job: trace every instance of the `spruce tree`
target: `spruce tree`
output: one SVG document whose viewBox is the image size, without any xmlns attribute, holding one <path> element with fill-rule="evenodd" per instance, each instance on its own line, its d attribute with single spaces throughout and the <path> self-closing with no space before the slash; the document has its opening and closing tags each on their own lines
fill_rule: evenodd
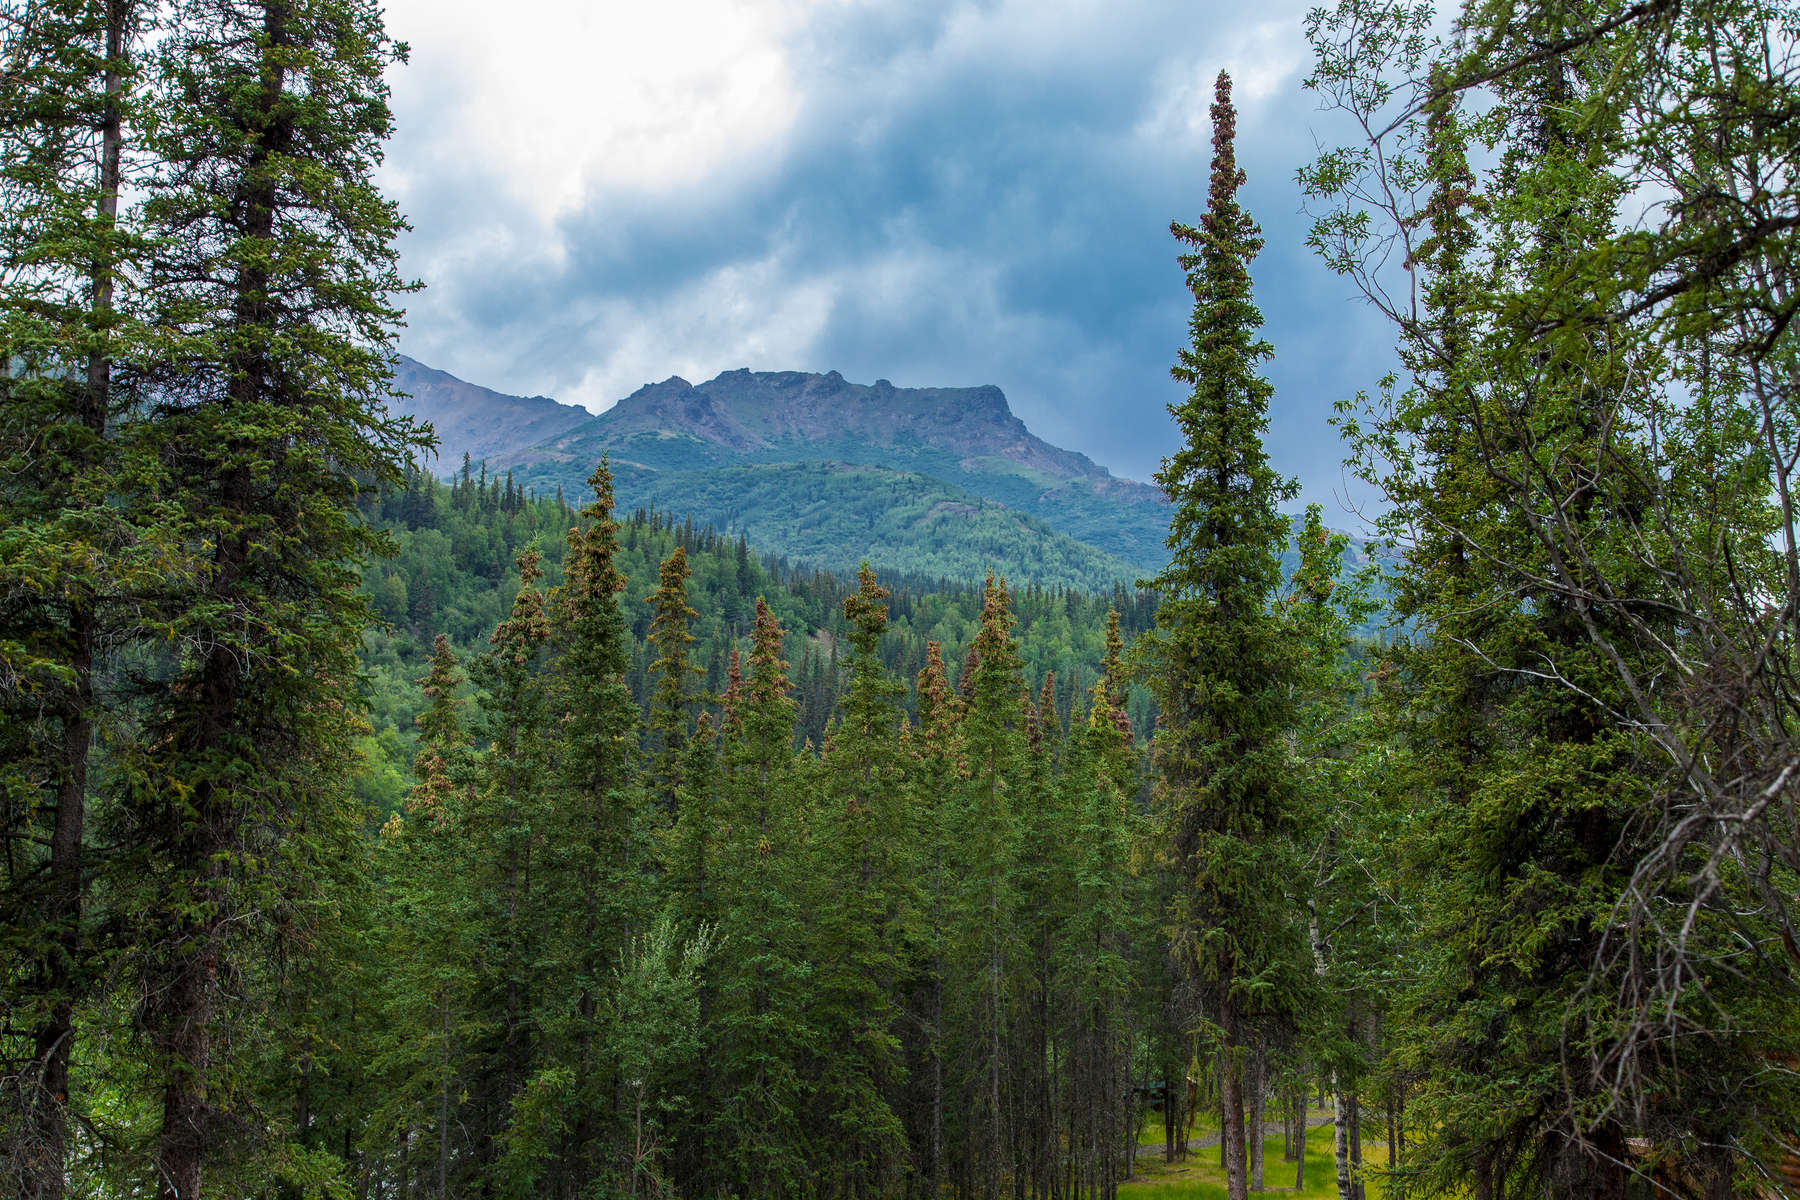
<svg viewBox="0 0 1800 1200">
<path fill-rule="evenodd" d="M 729 704 L 720 750 L 720 814 L 724 828 L 717 866 L 722 944 L 731 947 L 717 971 L 722 1064 L 712 1138 L 733 1190 L 750 1197 L 774 1197 L 801 1189 L 813 1170 L 803 1121 L 803 1060 L 810 1041 L 804 934 L 801 925 L 799 873 L 806 861 L 802 766 L 794 750 L 796 707 L 783 653 L 783 630 L 764 598 L 758 598 L 749 668 Z"/>
<path fill-rule="evenodd" d="M 548 835 L 555 821 L 548 791 L 551 778 L 549 644 L 552 634 L 548 595 L 537 586 L 542 577 L 539 552 L 531 546 L 518 554 L 519 588 L 509 616 L 494 629 L 490 650 L 472 663 L 471 678 L 480 688 L 478 733 L 488 744 L 474 765 L 475 783 L 468 828 L 483 852 L 476 867 L 478 914 L 484 951 L 477 1000 L 492 1016 L 493 1034 L 478 1048 L 471 1093 L 481 1169 L 510 1175 L 514 1190 L 530 1191 L 542 1158 L 536 1107 L 522 1105 L 543 1061 L 544 1043 L 538 1006 L 547 966 L 542 957 L 559 897 L 544 884 Z"/>
<path fill-rule="evenodd" d="M 1151 583 L 1160 597 L 1154 634 L 1143 641 L 1143 678 L 1158 702 L 1159 722 L 1153 744 L 1159 809 L 1167 827 L 1169 861 L 1176 885 L 1171 914 L 1177 965 L 1197 983 L 1224 1057 L 1224 1149 L 1231 1200 L 1247 1195 L 1242 1073 L 1258 1024 L 1290 1019 L 1306 957 L 1291 883 L 1298 875 L 1294 840 L 1302 814 L 1287 739 L 1293 727 L 1293 652 L 1271 607 L 1289 524 L 1277 507 L 1296 491 L 1269 466 L 1262 441 L 1272 389 L 1258 372 L 1273 350 L 1257 333 L 1262 318 L 1251 296 L 1250 264 L 1263 245 L 1260 231 L 1236 198 L 1245 178 L 1235 158 L 1236 117 L 1228 75 L 1219 74 L 1212 109 L 1214 155 L 1207 211 L 1198 227 L 1174 223 L 1171 232 L 1189 249 L 1179 257 L 1194 299 L 1188 346 L 1171 373 L 1191 389 L 1188 399 L 1170 408 L 1183 442 L 1155 476 L 1172 503 L 1169 566 Z"/>
<path fill-rule="evenodd" d="M 905 1003 L 908 1014 L 906 1056 L 909 1087 L 903 1114 L 913 1152 L 913 1168 L 929 1195 L 939 1195 L 949 1179 L 947 1122 L 953 1071 L 947 1003 L 948 958 L 954 909 L 949 796 L 964 774 L 960 745 L 960 704 L 950 683 L 940 643 L 930 640 L 926 646 L 926 663 L 917 676 L 915 698 L 919 720 L 909 739 L 922 889 L 920 928 L 911 948 L 910 987 Z"/>
<path fill-rule="evenodd" d="M 1123 714 L 1110 703 L 1105 678 L 1095 683 L 1087 718 L 1071 731 L 1062 782 L 1069 818 L 1072 894 L 1059 934 L 1060 1024 L 1063 1030 L 1062 1122 L 1069 1131 L 1067 1154 L 1078 1181 L 1093 1194 L 1110 1197 L 1131 1168 L 1124 1152 L 1135 1146 L 1137 1121 L 1131 1083 L 1134 1045 L 1140 1033 L 1134 1017 L 1138 982 L 1131 957 L 1154 943 L 1143 923 L 1145 895 L 1131 863 L 1132 848 L 1140 835 L 1130 804 L 1135 790 L 1134 752 Z"/>
<path fill-rule="evenodd" d="M 558 654 L 550 699 L 559 726 L 558 801 L 549 851 L 558 886 L 567 890 L 553 954 L 561 984 L 546 1000 L 544 1020 L 558 1058 L 572 1076 L 571 1112 L 563 1117 L 568 1141 L 556 1164 L 558 1190 L 571 1191 L 600 1173 L 602 1123 L 612 1111 L 616 1088 L 603 1047 L 602 1004 L 628 944 L 647 930 L 648 831 L 644 792 L 636 776 L 639 717 L 624 677 L 630 654 L 629 635 L 618 597 L 627 585 L 615 562 L 619 551 L 611 474 L 605 459 L 588 479 L 595 499 L 581 511 L 585 526 L 569 530 L 564 562 L 566 582 L 551 598 Z"/>
<path fill-rule="evenodd" d="M 1398 163 L 1409 185 L 1385 211 L 1362 198 L 1319 222 L 1314 240 L 1340 270 L 1367 279 L 1367 238 L 1401 228 L 1411 244 L 1416 302 L 1394 309 L 1405 374 L 1352 414 L 1357 458 L 1394 504 L 1394 530 L 1409 538 L 1395 606 L 1419 627 L 1388 662 L 1408 804 L 1434 805 L 1407 851 L 1427 900 L 1402 1048 L 1423 1076 L 1426 1181 L 1487 1194 L 1615 1195 L 1635 1187 L 1627 1144 L 1682 1156 L 1684 1178 L 1717 1194 L 1745 1185 L 1781 1111 L 1792 1111 L 1791 1076 L 1758 1067 L 1759 1053 L 1793 1053 L 1792 958 L 1771 957 L 1754 987 L 1726 962 L 1791 919 L 1791 893 L 1768 895 L 1748 876 L 1704 867 L 1746 852 L 1793 866 L 1794 840 L 1757 820 L 1790 740 L 1719 697 L 1785 692 L 1727 647 L 1788 641 L 1763 621 L 1792 603 L 1797 575 L 1767 551 L 1793 541 L 1791 517 L 1773 517 L 1792 468 L 1767 457 L 1771 393 L 1755 384 L 1770 356 L 1792 360 L 1758 295 L 1792 253 L 1760 180 L 1768 144 L 1756 113 L 1792 104 L 1792 77 L 1744 46 L 1761 44 L 1773 10 L 1711 5 L 1529 9 L 1469 4 L 1459 18 L 1468 40 L 1443 46 L 1367 21 L 1364 7 L 1347 3 L 1318 23 L 1319 90 L 1361 115 L 1393 98 L 1396 73 L 1417 86 L 1418 108 L 1371 124 L 1394 143 L 1328 154 L 1307 182 L 1337 200 L 1359 192 L 1359 163 Z M 1619 216 L 1659 188 L 1677 198 L 1648 222 Z M 1717 586 L 1723 569 L 1759 598 L 1742 605 Z"/>
<path fill-rule="evenodd" d="M 837 1175 L 835 1190 L 845 1195 L 891 1195 L 904 1175 L 905 1136 L 894 1108 L 901 1082 L 897 1025 L 902 946 L 917 910 L 907 779 L 899 743 L 901 685 L 883 670 L 879 648 L 886 625 L 885 590 L 865 563 L 858 573 L 858 591 L 842 602 L 851 647 L 849 690 L 820 762 L 821 801 L 815 813 L 814 864 L 811 874 L 815 973 L 813 1023 L 825 1048 L 815 1067 L 815 1120 L 834 1149 L 828 1157 Z"/>
<path fill-rule="evenodd" d="M 427 706 L 416 718 L 415 781 L 402 814 L 394 814 L 383 827 L 376 862 L 384 877 L 387 917 L 377 936 L 387 963 L 380 1003 L 385 1041 L 373 1066 L 386 1094 L 379 1106 L 379 1127 L 403 1146 L 395 1168 L 399 1179 L 429 1181 L 433 1195 L 449 1195 L 453 1157 L 460 1164 L 461 1075 L 468 1049 L 484 1036 L 486 1016 L 473 1008 L 476 896 L 473 890 L 475 854 L 470 825 L 468 745 L 456 695 L 463 679 L 447 636 L 438 633 L 433 643 L 427 675 L 419 681 Z"/>
<path fill-rule="evenodd" d="M 150 354 L 160 339 L 141 320 L 141 301 L 118 283 L 142 265 L 145 242 L 118 214 L 126 142 L 141 119 L 140 93 L 132 86 L 142 53 L 140 4 L 69 2 L 14 6 L 0 21 L 0 194 L 8 229 L 0 244 L 0 468 L 8 482 L 0 499 L 0 672 L 7 680 L 0 703 L 0 834 L 8 848 L 0 866 L 0 956 L 23 965 L 0 978 L 0 1003 L 11 1015 L 0 1043 L 0 1173 L 30 1200 L 63 1196 L 69 1147 L 70 1066 L 77 1044 L 75 1009 L 96 978 L 86 892 L 97 872 L 90 856 L 90 757 L 111 647 L 137 638 L 125 602 L 177 568 L 179 553 L 141 501 L 158 474 L 154 452 L 119 428 L 132 390 L 117 383 L 119 363 Z"/>
<path fill-rule="evenodd" d="M 267 939 L 299 932 L 280 923 L 306 910 L 287 904 L 347 813 L 336 802 L 348 776 L 357 641 L 368 618 L 356 568 L 381 542 L 358 520 L 353 503 L 363 483 L 396 484 L 413 436 L 385 411 L 399 281 L 391 247 L 402 221 L 371 181 L 391 121 L 383 72 L 397 55 L 373 7 L 347 0 L 193 0 L 174 9 L 158 44 L 144 148 L 156 163 L 141 179 L 143 229 L 158 245 L 146 315 L 170 340 L 167 351 L 137 365 L 166 475 L 160 508 L 197 561 L 194 582 L 174 584 L 148 605 L 169 649 L 146 673 L 143 749 L 120 762 L 131 781 L 112 836 L 133 850 L 129 910 L 162 1117 L 153 1155 L 153 1189 L 166 1200 L 197 1200 L 231 1111 L 230 1030 L 253 1010 L 248 965 L 269 951 Z"/>
<path fill-rule="evenodd" d="M 950 1036 L 961 1120 L 955 1154 L 974 1194 L 992 1200 L 1015 1167 L 1011 1112 L 1015 1082 L 1008 1052 L 1017 998 L 1018 836 L 1027 745 L 1026 701 L 1008 588 L 990 572 L 983 595 L 982 622 L 966 661 L 960 747 L 967 770 L 948 803 L 946 852 L 952 909 L 946 960 L 954 981 L 946 1000 L 954 1025 Z"/>
<path fill-rule="evenodd" d="M 648 599 L 652 614 L 648 643 L 657 656 L 648 666 L 655 683 L 649 704 L 650 778 L 653 795 L 670 822 L 677 816 L 675 808 L 681 784 L 681 766 L 688 735 L 688 709 L 692 703 L 691 682 L 700 669 L 690 661 L 689 647 L 696 641 L 689 624 L 699 615 L 689 604 L 687 586 L 691 573 L 685 548 L 677 544 L 659 566 L 658 585 Z"/>
</svg>

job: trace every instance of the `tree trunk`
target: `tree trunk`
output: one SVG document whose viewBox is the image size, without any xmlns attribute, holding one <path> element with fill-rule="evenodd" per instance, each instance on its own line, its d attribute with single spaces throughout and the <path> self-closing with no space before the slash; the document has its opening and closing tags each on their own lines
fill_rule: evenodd
<svg viewBox="0 0 1800 1200">
<path fill-rule="evenodd" d="M 59 771 L 44 917 L 50 940 L 44 951 L 44 980 L 51 1006 L 35 1032 L 34 1047 L 38 1078 L 29 1098 L 40 1152 L 32 1164 L 39 1172 L 24 1179 L 24 1195 L 32 1200 L 61 1200 L 65 1186 L 69 1069 L 74 1038 L 74 1001 L 80 982 L 82 951 L 82 854 L 86 782 L 91 732 L 91 677 L 95 627 L 91 608 L 79 604 L 71 614 L 72 667 L 75 677 L 58 749 Z"/>
<path fill-rule="evenodd" d="M 1347 1123 L 1346 1100 L 1340 1083 L 1335 1075 L 1333 1081 L 1334 1150 L 1339 1200 L 1354 1200 L 1351 1181 Z"/>
<path fill-rule="evenodd" d="M 942 956 L 934 957 L 932 1043 L 931 1047 L 932 1067 L 931 1151 L 929 1174 L 932 1200 L 942 1196 L 944 1145 L 943 1129 L 944 1105 L 944 1079 L 942 1055 L 942 1017 L 943 1011 Z"/>
<path fill-rule="evenodd" d="M 1264 1142 L 1265 1078 L 1266 1058 L 1264 1046 L 1259 1038 L 1250 1065 L 1249 1092 L 1249 1116 L 1248 1148 L 1251 1190 L 1259 1192 L 1264 1190 Z"/>
<path fill-rule="evenodd" d="M 1217 1055 L 1217 1069 L 1219 1084 L 1218 1103 L 1217 1107 L 1220 1133 L 1219 1142 L 1219 1164 L 1222 1170 L 1228 1166 L 1229 1159 L 1225 1133 L 1227 1118 L 1225 1083 L 1226 1076 L 1231 1070 L 1230 1058 L 1227 1050 L 1221 1047 Z"/>
<path fill-rule="evenodd" d="M 443 1074 L 440 1083 L 440 1097 L 438 1131 L 437 1200 L 448 1200 L 447 1175 L 451 1076 L 450 1071 L 450 1014 L 449 993 L 446 987 L 442 997 Z"/>
<path fill-rule="evenodd" d="M 1246 1139 L 1241 1054 L 1242 1044 L 1234 1001 L 1227 996 L 1221 1011 L 1221 1044 L 1225 1067 L 1221 1081 L 1223 1116 L 1221 1143 L 1225 1161 L 1228 1200 L 1246 1200 L 1248 1193 L 1246 1169 Z"/>
<path fill-rule="evenodd" d="M 210 1143 L 207 1108 L 215 1012 L 215 988 L 219 974 L 223 920 L 214 914 L 185 923 L 177 935 L 159 1046 L 165 1058 L 161 1127 L 154 1156 L 159 1200 L 202 1200 L 202 1168 Z M 219 830 L 218 808 L 223 805 L 209 783 L 196 790 L 200 810 L 210 817 L 194 850 L 182 856 L 189 861 L 213 864 L 203 868 L 204 883 L 199 890 L 208 912 L 217 913 L 223 906 L 224 882 L 217 858 L 228 843 Z"/>
<path fill-rule="evenodd" d="M 1305 1187 L 1307 1113 L 1306 1103 L 1308 1090 L 1302 1081 L 1295 1094 L 1295 1104 L 1297 1116 L 1296 1135 L 1296 1163 L 1295 1186 L 1296 1195 L 1302 1193 Z"/>
<path fill-rule="evenodd" d="M 1398 1167 L 1400 1159 L 1398 1141 L 1398 1093 L 1397 1086 L 1390 1083 L 1388 1090 L 1387 1118 L 1388 1166 L 1390 1171 Z"/>
<path fill-rule="evenodd" d="M 192 793 L 193 824 L 175 831 L 170 857 L 176 869 L 193 875 L 192 903 L 176 914 L 158 1012 L 156 1044 L 162 1058 L 163 1090 L 162 1119 L 155 1152 L 155 1174 L 159 1200 L 200 1200 L 203 1165 L 210 1148 L 208 1088 L 214 1042 L 217 994 L 230 906 L 225 864 L 236 833 L 235 806 L 205 767 Z M 193 699 L 199 718 L 173 757 L 200 763 L 217 747 L 227 743 L 239 703 L 240 673 L 236 657 L 218 648 L 201 669 Z M 220 550 L 214 596 L 228 596 L 237 581 L 247 549 L 242 536 L 229 538 Z"/>
<path fill-rule="evenodd" d="M 1294 1108 L 1291 1096 L 1282 1098 L 1281 1110 L 1282 1116 L 1283 1140 L 1283 1161 L 1293 1161 L 1295 1144 L 1294 1133 Z"/>
<path fill-rule="evenodd" d="M 87 773 L 92 733 L 92 676 L 97 627 L 93 596 L 83 591 L 69 597 L 69 663 L 73 680 L 62 721 L 62 736 L 57 751 L 57 783 L 44 918 L 50 939 L 44 975 L 51 1006 L 33 1036 L 38 1079 L 31 1102 L 41 1153 L 36 1159 L 37 1173 L 22 1180 L 24 1195 L 35 1200 L 61 1200 L 65 1187 L 69 1072 L 74 1040 L 74 999 L 80 985 L 83 900 L 82 861 Z M 116 222 L 122 162 L 122 63 L 132 0 L 106 0 L 104 105 L 101 116 L 96 216 L 103 233 L 110 233 Z M 86 386 L 80 397 L 79 420 L 98 439 L 104 438 L 111 399 L 111 358 L 97 345 L 88 354 Z M 91 277 L 91 319 L 97 329 L 106 323 L 113 307 L 114 276 L 109 249 L 96 260 Z"/>
<path fill-rule="evenodd" d="M 1219 1164 L 1222 1170 L 1229 1165 L 1229 1152 L 1225 1134 L 1228 1118 L 1224 1080 L 1231 1067 L 1226 1065 L 1226 1056 L 1221 1052 L 1220 1087 L 1218 1113 L 1220 1136 L 1218 1145 L 1219 1151 Z"/>
</svg>

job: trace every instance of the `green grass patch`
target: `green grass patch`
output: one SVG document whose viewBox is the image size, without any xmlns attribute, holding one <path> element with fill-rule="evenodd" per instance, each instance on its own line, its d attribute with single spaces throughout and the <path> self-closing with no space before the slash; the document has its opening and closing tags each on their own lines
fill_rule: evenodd
<svg viewBox="0 0 1800 1200">
<path fill-rule="evenodd" d="M 1137 1159 L 1135 1179 L 1119 1186 L 1120 1200 L 1223 1200 L 1227 1193 L 1217 1146 L 1191 1151 L 1185 1160 L 1174 1164 L 1163 1163 L 1160 1151 L 1162 1132 L 1159 1123 L 1154 1125 L 1155 1143 L 1144 1143 Z M 1265 1191 L 1251 1194 L 1328 1198 L 1336 1196 L 1333 1126 L 1326 1124 L 1309 1130 L 1305 1143 L 1306 1168 L 1304 1189 L 1296 1194 L 1293 1186 L 1296 1163 L 1282 1159 L 1282 1138 L 1278 1133 L 1265 1141 Z M 1365 1171 L 1386 1167 L 1386 1143 L 1365 1137 L 1363 1145 Z M 1379 1179 L 1372 1176 L 1366 1177 L 1366 1194 L 1373 1200 L 1384 1195 Z M 1203 1132 L 1196 1126 L 1195 1137 L 1211 1136 L 1212 1131 Z"/>
<path fill-rule="evenodd" d="M 1153 1147 L 1159 1154 L 1165 1144 L 1165 1134 L 1161 1114 L 1150 1110 L 1145 1115 L 1139 1131 L 1138 1141 L 1139 1147 Z M 1218 1130 L 1218 1112 L 1210 1110 L 1198 1112 L 1193 1123 L 1186 1133 L 1189 1138 L 1203 1138 L 1216 1134 Z"/>
</svg>

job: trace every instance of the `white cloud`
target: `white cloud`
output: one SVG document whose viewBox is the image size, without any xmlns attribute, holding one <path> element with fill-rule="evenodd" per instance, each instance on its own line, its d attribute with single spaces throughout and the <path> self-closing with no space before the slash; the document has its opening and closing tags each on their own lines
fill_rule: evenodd
<svg viewBox="0 0 1800 1200">
<path fill-rule="evenodd" d="M 409 193 L 458 160 L 479 162 L 482 175 L 543 226 L 579 206 L 596 187 L 654 191 L 698 180 L 728 163 L 771 152 L 800 109 L 785 45 L 800 12 L 778 0 L 660 0 L 656 3 L 589 3 L 582 0 L 519 0 L 500 6 L 488 0 L 386 0 L 389 33 L 412 46 L 412 64 L 398 68 L 392 78 L 399 131 L 391 155 L 397 165 L 384 180 L 405 207 Z"/>
<path fill-rule="evenodd" d="M 779 254 L 757 262 L 733 264 L 717 269 L 682 289 L 647 302 L 614 297 L 594 305 L 579 333 L 594 355 L 578 377 L 562 380 L 556 397 L 601 412 L 645 383 L 679 375 L 698 383 L 726 370 L 746 365 L 759 370 L 786 369 L 809 358 L 812 345 L 829 317 L 838 292 L 837 280 L 793 278 Z"/>
<path fill-rule="evenodd" d="M 1253 24 L 1225 32 L 1198 62 L 1172 62 L 1166 65 L 1156 89 L 1156 98 L 1133 134 L 1142 143 L 1159 146 L 1209 147 L 1211 135 L 1210 107 L 1218 74 L 1222 69 L 1232 75 L 1234 103 L 1240 111 L 1240 129 L 1251 127 L 1262 112 L 1292 98 L 1311 55 L 1301 29 L 1302 8 L 1295 6 Z"/>
</svg>

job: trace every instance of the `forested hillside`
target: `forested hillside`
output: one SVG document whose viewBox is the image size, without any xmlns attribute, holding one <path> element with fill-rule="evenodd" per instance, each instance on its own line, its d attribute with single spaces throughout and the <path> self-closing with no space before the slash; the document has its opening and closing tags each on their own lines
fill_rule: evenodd
<svg viewBox="0 0 1800 1200">
<path fill-rule="evenodd" d="M 860 385 L 833 373 L 754 372 L 740 368 L 695 386 L 678 377 L 645 386 L 590 421 L 534 444 L 523 441 L 493 461 L 539 486 L 577 486 L 590 462 L 610 453 L 626 504 L 667 503 L 678 496 L 723 527 L 739 518 L 768 520 L 772 509 L 818 514 L 822 501 L 843 502 L 864 487 L 885 485 L 866 468 L 875 468 L 917 497 L 939 492 L 945 501 L 984 509 L 989 519 L 1000 504 L 1021 515 L 1034 533 L 1046 526 L 1080 541 L 1093 556 L 1128 575 L 1153 571 L 1166 560 L 1167 501 L 1155 487 L 1116 477 L 1080 453 L 1052 446 L 1028 431 L 998 387 L 897 388 L 885 380 Z M 853 569 L 858 539 L 888 555 L 936 551 L 957 543 L 955 530 L 909 529 L 910 520 L 891 521 L 874 535 L 824 522 L 766 524 L 759 534 L 771 548 L 839 570 Z M 1096 583 L 1069 573 L 1064 563 L 1013 557 L 1040 537 L 1015 533 L 1007 542 L 963 548 L 963 556 L 1001 553 L 1004 565 L 1044 581 Z M 753 480 L 758 503 L 738 502 L 733 490 Z M 744 471 L 775 464 L 805 465 L 805 471 Z"/>
<path fill-rule="evenodd" d="M 530 497 L 509 481 L 479 473 L 444 486 L 422 473 L 410 473 L 403 488 L 366 498 L 364 515 L 390 535 L 397 552 L 366 567 L 364 584 L 383 626 L 366 636 L 363 660 L 371 680 L 373 736 L 362 743 L 370 767 L 358 777 L 363 794 L 382 813 L 394 811 L 410 781 L 414 717 L 423 704 L 415 679 L 435 635 L 443 632 L 462 657 L 482 651 L 517 591 L 516 555 L 528 546 L 537 548 L 548 585 L 563 580 L 563 536 L 576 522 L 576 511 L 559 498 Z M 698 703 L 716 714 L 732 647 L 746 648 L 757 598 L 764 598 L 783 625 L 798 705 L 797 737 L 819 745 L 848 680 L 843 600 L 856 591 L 853 581 L 758 554 L 745 537 L 726 538 L 684 516 L 641 510 L 620 516 L 618 567 L 626 585 L 619 598 L 634 642 L 624 679 L 640 706 L 649 701 L 652 651 L 647 641 L 660 562 L 679 545 L 689 566 Z M 1120 585 L 1107 594 L 1028 582 L 1014 591 L 1014 607 L 1027 681 L 1035 689 L 1052 673 L 1062 684 L 1058 712 L 1065 725 L 1102 668 L 1109 607 L 1117 611 L 1127 640 L 1149 626 L 1155 597 Z M 954 672 L 961 669 L 979 626 L 982 590 L 961 580 L 878 573 L 888 591 L 889 626 L 879 650 L 884 667 L 899 678 L 916 679 L 934 641 Z M 1154 707 L 1142 687 L 1125 687 L 1126 708 L 1138 730 L 1151 727 Z M 902 709 L 916 719 L 916 700 L 902 697 Z"/>
</svg>

